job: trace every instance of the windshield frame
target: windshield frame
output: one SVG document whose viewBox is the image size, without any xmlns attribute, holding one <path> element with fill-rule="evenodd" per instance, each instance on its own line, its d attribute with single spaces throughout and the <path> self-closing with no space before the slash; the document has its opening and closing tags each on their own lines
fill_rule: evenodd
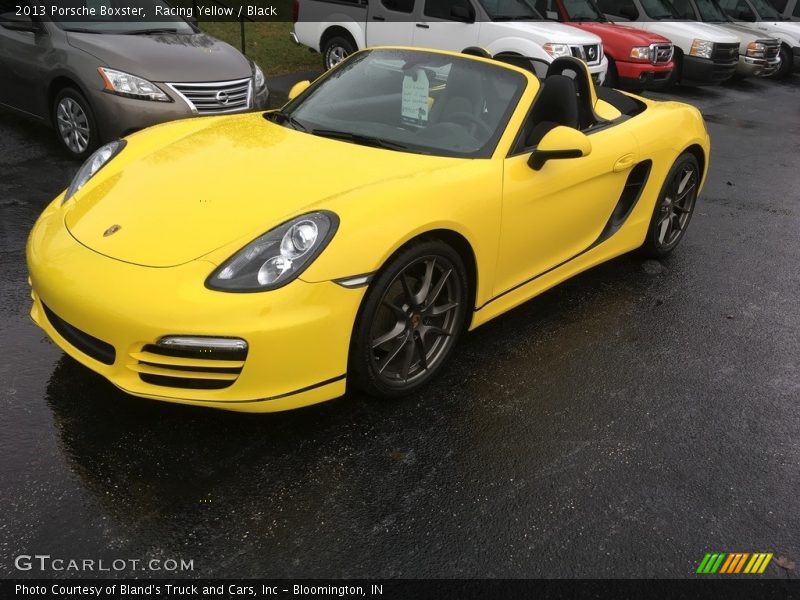
<svg viewBox="0 0 800 600">
<path fill-rule="evenodd" d="M 455 60 L 469 62 L 481 62 L 490 68 L 514 74 L 519 79 L 519 84 L 504 113 L 497 123 L 494 133 L 480 148 L 473 152 L 458 152 L 438 147 L 433 147 L 410 143 L 405 140 L 384 139 L 391 144 L 396 144 L 406 146 L 401 151 L 415 154 L 451 158 L 474 159 L 490 159 L 494 157 L 501 141 L 507 132 L 514 115 L 521 109 L 521 103 L 530 84 L 530 77 L 535 77 L 500 62 L 480 61 L 465 55 L 452 55 L 424 49 L 408 48 L 379 48 L 362 50 L 353 54 L 339 65 L 344 65 L 355 60 L 363 60 L 373 54 L 412 53 L 447 56 Z M 316 93 L 334 74 L 340 67 L 338 65 L 317 79 L 307 88 L 278 111 L 267 111 L 262 115 L 269 120 L 270 115 L 276 112 L 296 120 L 295 112 L 305 101 Z M 283 119 L 284 123 L 275 123 L 309 135 L 314 135 L 313 128 L 305 122 L 301 122 L 302 128 L 294 128 L 289 119 Z M 367 136 L 363 131 L 349 131 L 356 136 Z"/>
</svg>

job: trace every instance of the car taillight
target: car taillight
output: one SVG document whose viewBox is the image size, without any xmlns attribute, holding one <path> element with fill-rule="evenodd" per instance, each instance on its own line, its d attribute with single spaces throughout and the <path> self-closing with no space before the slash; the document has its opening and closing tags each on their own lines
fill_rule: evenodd
<svg viewBox="0 0 800 600">
<path fill-rule="evenodd" d="M 299 0 L 293 0 L 292 10 L 292 14 L 293 22 L 295 22 L 296 23 L 299 19 Z"/>
</svg>

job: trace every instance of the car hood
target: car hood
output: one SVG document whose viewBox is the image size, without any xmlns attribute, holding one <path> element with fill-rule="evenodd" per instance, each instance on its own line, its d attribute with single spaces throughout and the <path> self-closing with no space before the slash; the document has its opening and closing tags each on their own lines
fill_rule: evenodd
<svg viewBox="0 0 800 600">
<path fill-rule="evenodd" d="M 622 25 L 606 22 L 574 22 L 569 25 L 591 32 L 602 38 L 605 35 L 614 37 L 616 41 L 628 43 L 632 46 L 648 46 L 654 43 L 671 43 L 670 40 L 656 33 L 645 31 Z"/>
<path fill-rule="evenodd" d="M 759 21 L 754 23 L 748 23 L 748 25 L 758 30 L 772 34 L 782 34 L 791 37 L 797 43 L 800 38 L 800 22 L 795 22 L 783 21 L 777 22 L 763 21 Z"/>
<path fill-rule="evenodd" d="M 108 67 L 126 72 L 157 82 L 198 82 L 221 81 L 251 77 L 252 71 L 249 62 L 241 53 L 231 46 L 204 33 L 186 34 L 123 35 L 113 34 L 96 34 L 67 32 L 69 45 L 91 54 Z"/>
<path fill-rule="evenodd" d="M 329 200 L 364 187 L 462 163 L 464 159 L 427 156 L 368 147 L 314 136 L 270 123 L 257 114 L 234 117 L 194 119 L 173 127 L 182 133 L 168 141 L 161 127 L 131 137 L 128 146 L 75 196 L 64 218 L 67 229 L 80 243 L 108 257 L 140 265 L 156 267 L 178 266 L 240 240 L 242 245 L 292 217 L 319 208 L 331 208 Z M 149 136 L 160 136 L 156 149 L 146 148 Z M 191 121 L 209 121 L 210 125 L 197 129 Z"/>
<path fill-rule="evenodd" d="M 757 39 L 766 39 L 768 36 L 749 27 L 733 23 L 720 23 L 719 26 L 737 36 L 745 47 L 746 49 L 746 44 Z"/>
<path fill-rule="evenodd" d="M 524 38 L 535 36 L 546 43 L 587 44 L 600 43 L 600 39 L 593 34 L 564 24 L 550 21 L 543 22 L 539 21 L 501 21 L 499 22 L 487 22 L 481 23 L 481 37 L 487 37 L 493 39 L 504 36 L 513 35 Z"/>
<path fill-rule="evenodd" d="M 655 31 L 670 39 L 684 39 L 688 37 L 692 37 L 719 43 L 739 43 L 738 38 L 721 27 L 707 23 L 687 21 L 653 21 L 647 23 L 649 31 Z"/>
</svg>

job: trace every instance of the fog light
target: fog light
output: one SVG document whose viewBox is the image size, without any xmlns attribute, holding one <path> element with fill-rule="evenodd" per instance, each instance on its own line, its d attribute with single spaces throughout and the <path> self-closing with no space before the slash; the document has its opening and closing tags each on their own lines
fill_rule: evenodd
<svg viewBox="0 0 800 600">
<path fill-rule="evenodd" d="M 160 339 L 157 343 L 158 346 L 177 349 L 200 350 L 204 350 L 228 352 L 238 352 L 247 351 L 248 346 L 246 341 L 238 338 L 212 337 L 198 336 L 167 336 Z"/>
</svg>

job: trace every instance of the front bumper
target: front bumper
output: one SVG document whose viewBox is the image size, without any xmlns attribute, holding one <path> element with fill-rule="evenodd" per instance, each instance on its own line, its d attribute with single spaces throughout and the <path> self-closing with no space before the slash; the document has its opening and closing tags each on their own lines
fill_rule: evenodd
<svg viewBox="0 0 800 600">
<path fill-rule="evenodd" d="M 102 140 L 109 141 L 129 135 L 135 132 L 157 124 L 185 118 L 198 117 L 187 103 L 166 86 L 161 86 L 163 91 L 171 97 L 172 102 L 159 102 L 121 97 L 101 90 L 93 90 L 89 99 L 93 108 Z M 241 111 L 266 109 L 268 107 L 269 91 L 266 85 L 262 90 L 254 94 L 249 108 Z"/>
<path fill-rule="evenodd" d="M 624 61 L 617 61 L 616 65 L 620 86 L 627 89 L 661 89 L 666 86 L 669 81 L 674 65 L 672 62 L 664 64 L 658 64 Z"/>
<path fill-rule="evenodd" d="M 764 59 L 758 59 L 740 55 L 736 70 L 736 75 L 740 77 L 747 77 L 751 76 L 758 77 L 764 77 L 772 75 L 779 69 L 781 62 L 779 57 L 768 61 Z"/>
<path fill-rule="evenodd" d="M 692 56 L 684 54 L 681 78 L 681 83 L 693 85 L 717 85 L 730 78 L 734 75 L 739 59 L 731 61 L 717 61 L 710 59 Z"/>
<path fill-rule="evenodd" d="M 64 227 L 59 198 L 46 210 L 30 234 L 27 251 L 33 303 L 30 316 L 62 350 L 127 393 L 153 399 L 246 412 L 271 412 L 291 409 L 338 397 L 345 392 L 348 352 L 352 328 L 365 288 L 347 289 L 332 282 L 312 283 L 297 280 L 282 288 L 264 293 L 225 293 L 206 289 L 203 282 L 216 265 L 199 259 L 174 268 L 150 268 L 129 264 L 100 255 L 76 242 Z M 198 389 L 196 382 L 220 376 L 219 361 L 206 363 L 199 356 L 187 361 L 175 358 L 155 367 L 148 351 L 161 337 L 174 335 L 233 337 L 248 341 L 247 356 L 235 377 L 230 375 L 231 369 L 223 369 L 230 384 L 221 389 Z M 110 362 L 89 351 L 79 343 L 81 336 L 112 346 Z"/>
</svg>

